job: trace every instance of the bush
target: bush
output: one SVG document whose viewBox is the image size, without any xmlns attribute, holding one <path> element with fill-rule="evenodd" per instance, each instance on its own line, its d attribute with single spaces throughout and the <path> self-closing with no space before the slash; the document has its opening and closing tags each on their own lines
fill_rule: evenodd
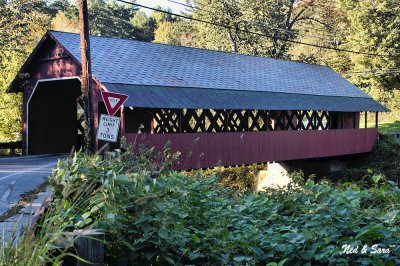
<svg viewBox="0 0 400 266">
<path fill-rule="evenodd" d="M 339 189 L 325 183 L 315 184 L 310 180 L 295 187 L 291 186 L 286 190 L 270 189 L 264 193 L 238 193 L 228 187 L 221 186 L 217 178 L 193 178 L 186 175 L 167 171 L 148 170 L 145 163 L 153 161 L 151 151 L 145 156 L 137 156 L 127 161 L 121 160 L 105 161 L 79 153 L 70 161 L 60 162 L 53 180 L 56 198 L 53 205 L 63 206 L 63 218 L 74 228 L 96 227 L 107 232 L 107 262 L 113 265 L 189 265 L 259 265 L 274 262 L 290 265 L 315 264 L 319 265 L 356 264 L 396 265 L 400 263 L 400 212 L 398 208 L 400 201 L 400 190 L 391 182 L 383 182 L 376 177 L 373 188 L 363 189 L 353 184 L 348 184 Z M 345 243 L 353 247 L 366 245 L 370 247 L 375 244 L 382 248 L 390 248 L 390 254 L 343 254 L 342 247 Z M 73 204 L 77 199 L 84 200 L 85 205 Z"/>
<path fill-rule="evenodd" d="M 254 165 L 235 167 L 227 168 L 222 171 L 218 181 L 224 186 L 227 186 L 240 192 L 253 191 L 256 184 L 255 184 L 257 177 L 258 172 L 261 170 L 266 170 L 268 165 L 262 164 L 252 164 Z"/>
<path fill-rule="evenodd" d="M 255 187 L 256 183 L 257 175 L 260 170 L 267 170 L 267 164 L 253 164 L 251 165 L 232 167 L 228 167 L 226 168 L 222 167 L 213 169 L 201 170 L 194 170 L 187 173 L 187 175 L 193 177 L 197 178 L 212 177 L 216 177 L 219 183 L 223 186 L 228 187 L 240 193 L 253 191 Z"/>
<path fill-rule="evenodd" d="M 384 180 L 379 174 L 372 177 L 372 185 L 365 189 L 354 183 L 346 183 L 336 188 L 324 181 L 317 184 L 310 180 L 304 182 L 302 173 L 297 174 L 298 183 L 285 189 L 271 189 L 258 193 L 240 193 L 236 190 L 222 185 L 218 177 L 193 178 L 183 173 L 172 172 L 170 168 L 175 158 L 166 147 L 164 152 L 156 154 L 151 150 L 143 149 L 137 154 L 127 151 L 119 159 L 103 160 L 98 156 L 89 156 L 79 151 L 72 159 L 59 162 L 51 181 L 54 191 L 54 200 L 50 205 L 48 211 L 39 222 L 34 235 L 31 231 L 16 244 L 3 244 L 0 259 L 5 265 L 43 265 L 44 260 L 59 265 L 67 256 L 72 256 L 69 249 L 58 250 L 60 255 L 54 255 L 56 240 L 64 231 L 76 229 L 98 229 L 106 232 L 106 263 L 110 265 L 309 265 L 400 265 L 400 190 L 393 181 Z M 359 249 L 359 254 L 343 254 L 343 245 Z M 371 254 L 373 244 L 390 252 Z M 365 254 L 360 252 L 365 245 L 369 248 Z"/>
<path fill-rule="evenodd" d="M 367 187 L 373 185 L 372 176 L 382 174 L 386 177 L 385 178 L 394 182 L 397 182 L 400 188 L 400 142 L 396 141 L 393 137 L 383 134 L 379 134 L 379 140 L 376 145 L 373 152 L 357 166 L 331 175 L 331 180 L 342 182 L 357 182 L 361 185 Z"/>
</svg>

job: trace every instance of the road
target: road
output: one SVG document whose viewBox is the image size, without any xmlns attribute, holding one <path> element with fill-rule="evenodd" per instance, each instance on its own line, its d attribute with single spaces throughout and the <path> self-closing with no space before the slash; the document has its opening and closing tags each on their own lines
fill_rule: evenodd
<svg viewBox="0 0 400 266">
<path fill-rule="evenodd" d="M 0 214 L 2 214 L 20 199 L 20 195 L 29 191 L 35 188 L 42 183 L 56 165 L 59 158 L 64 158 L 60 155 L 42 155 L 40 156 L 30 156 L 6 158 L 0 158 Z"/>
</svg>

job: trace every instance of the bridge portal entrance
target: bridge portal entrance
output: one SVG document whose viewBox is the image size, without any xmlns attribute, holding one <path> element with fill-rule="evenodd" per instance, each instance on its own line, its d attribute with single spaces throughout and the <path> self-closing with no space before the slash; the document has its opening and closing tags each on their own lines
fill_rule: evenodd
<svg viewBox="0 0 400 266">
<path fill-rule="evenodd" d="M 78 148 L 83 144 L 83 128 L 81 124 L 83 120 L 82 111 L 78 99 L 81 94 L 81 83 L 79 79 L 75 78 L 71 79 L 61 79 L 45 81 L 39 81 L 34 89 L 28 102 L 27 111 L 27 137 L 26 141 L 27 155 L 43 154 L 69 153 L 73 147 Z"/>
</svg>

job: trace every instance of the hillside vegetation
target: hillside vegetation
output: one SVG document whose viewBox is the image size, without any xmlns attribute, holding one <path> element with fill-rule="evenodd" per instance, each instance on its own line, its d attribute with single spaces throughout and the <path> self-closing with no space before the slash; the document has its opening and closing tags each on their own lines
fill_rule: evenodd
<svg viewBox="0 0 400 266">
<path fill-rule="evenodd" d="M 262 1 L 248 0 L 199 0 L 186 2 L 185 15 L 198 21 L 184 19 L 175 15 L 155 11 L 147 15 L 141 10 L 134 9 L 131 5 L 112 0 L 88 0 L 90 31 L 92 35 L 149 41 L 276 58 L 295 60 L 329 66 L 393 111 L 380 115 L 381 120 L 387 122 L 400 121 L 399 69 L 400 65 L 400 5 L 394 0 L 373 1 L 367 0 L 340 0 L 336 1 L 314 0 L 266 0 Z M 20 68 L 42 36 L 49 29 L 72 32 L 78 32 L 78 14 L 76 1 L 62 0 L 37 0 L 33 1 L 19 0 L 0 1 L 0 66 L 2 70 L 0 74 L 0 141 L 21 140 L 21 96 L 4 93 Z M 199 21 L 211 22 L 222 27 Z"/>
</svg>

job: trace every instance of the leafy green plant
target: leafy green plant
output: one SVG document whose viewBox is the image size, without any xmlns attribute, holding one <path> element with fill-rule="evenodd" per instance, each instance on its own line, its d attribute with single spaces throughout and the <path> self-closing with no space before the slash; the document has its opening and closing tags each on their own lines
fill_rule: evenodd
<svg viewBox="0 0 400 266">
<path fill-rule="evenodd" d="M 380 264 L 395 265 L 400 263 L 400 213 L 398 208 L 400 201 L 400 191 L 394 183 L 375 177 L 376 185 L 365 190 L 352 183 L 336 188 L 327 182 L 315 183 L 312 179 L 284 189 L 271 189 L 261 193 L 240 193 L 229 187 L 222 186 L 218 177 L 193 178 L 184 173 L 178 173 L 169 171 L 157 172 L 157 176 L 141 167 L 150 157 L 136 157 L 136 163 L 128 162 L 127 168 L 123 159 L 106 161 L 78 153 L 73 160 L 60 164 L 54 178 L 56 189 L 56 205 L 65 206 L 65 218 L 74 228 L 84 228 L 88 226 L 104 230 L 107 235 L 107 260 L 110 264 L 127 265 L 184 265 L 188 264 L 201 265 L 219 264 L 226 265 L 254 265 L 272 263 L 290 265 L 316 264 L 321 265 L 352 264 Z M 354 256 L 343 253 L 342 245 L 363 246 L 371 247 L 375 244 L 390 249 L 390 254 L 359 254 Z M 65 195 L 64 189 L 69 186 L 87 188 L 85 194 Z M 86 197 L 86 204 L 77 208 L 71 203 Z M 70 217 L 69 212 L 79 214 Z"/>
<path fill-rule="evenodd" d="M 369 187 L 375 184 L 374 177 L 380 176 L 380 179 L 387 179 L 397 183 L 400 187 L 400 143 L 390 136 L 381 134 L 373 152 L 354 167 L 331 175 L 330 179 L 341 183 L 346 182 L 356 182 L 364 187 Z"/>
<path fill-rule="evenodd" d="M 222 186 L 229 187 L 235 190 L 240 193 L 246 192 L 253 191 L 256 184 L 257 175 L 259 171 L 268 169 L 266 164 L 254 164 L 250 165 L 231 167 L 220 167 L 212 169 L 202 170 L 196 170 L 186 173 L 190 176 L 198 178 L 211 177 L 217 177 L 219 182 Z"/>
<path fill-rule="evenodd" d="M 23 214 L 15 224 L 10 236 L 3 235 L 0 242 L 0 265 L 8 266 L 9 265 L 30 265 L 34 266 L 38 265 L 65 265 L 65 262 L 70 262 L 78 260 L 87 262 L 76 255 L 76 251 L 73 245 L 73 241 L 67 242 L 64 241 L 60 246 L 61 240 L 65 238 L 65 234 L 69 229 L 68 223 L 64 221 L 65 214 L 60 206 L 55 205 L 51 205 L 41 217 L 39 222 L 34 227 L 29 223 L 22 221 Z M 77 215 L 77 213 L 71 212 L 67 214 L 71 216 Z"/>
<path fill-rule="evenodd" d="M 54 200 L 51 205 L 48 218 L 41 220 L 38 228 L 44 232 L 63 232 L 67 230 L 92 228 L 104 231 L 106 235 L 106 262 L 111 265 L 305 265 L 347 265 L 351 264 L 372 265 L 395 265 L 400 263 L 400 190 L 394 182 L 377 175 L 370 181 L 375 184 L 367 189 L 353 183 L 345 183 L 336 187 L 326 180 L 316 183 L 312 180 L 304 180 L 303 173 L 298 173 L 296 184 L 282 189 L 271 189 L 258 193 L 249 192 L 241 193 L 234 187 L 221 185 L 220 177 L 212 176 L 199 178 L 169 170 L 175 156 L 170 154 L 168 148 L 159 153 L 143 148 L 138 154 L 128 149 L 119 158 L 104 160 L 99 156 L 89 156 L 79 151 L 72 159 L 59 162 L 51 181 L 54 191 Z M 343 245 L 368 247 L 368 252 L 356 254 L 343 254 Z M 373 244 L 390 251 L 389 253 L 371 254 Z M 38 244 L 52 246 L 51 234 L 46 234 Z M 25 250 L 10 248 L 6 261 Z M 61 255 L 48 258 L 58 263 L 67 257 Z M 24 238 L 21 243 L 29 243 L 29 238 Z M 49 249 L 44 249 L 40 254 L 48 254 Z M 64 254 L 71 252 L 63 249 Z"/>
</svg>

